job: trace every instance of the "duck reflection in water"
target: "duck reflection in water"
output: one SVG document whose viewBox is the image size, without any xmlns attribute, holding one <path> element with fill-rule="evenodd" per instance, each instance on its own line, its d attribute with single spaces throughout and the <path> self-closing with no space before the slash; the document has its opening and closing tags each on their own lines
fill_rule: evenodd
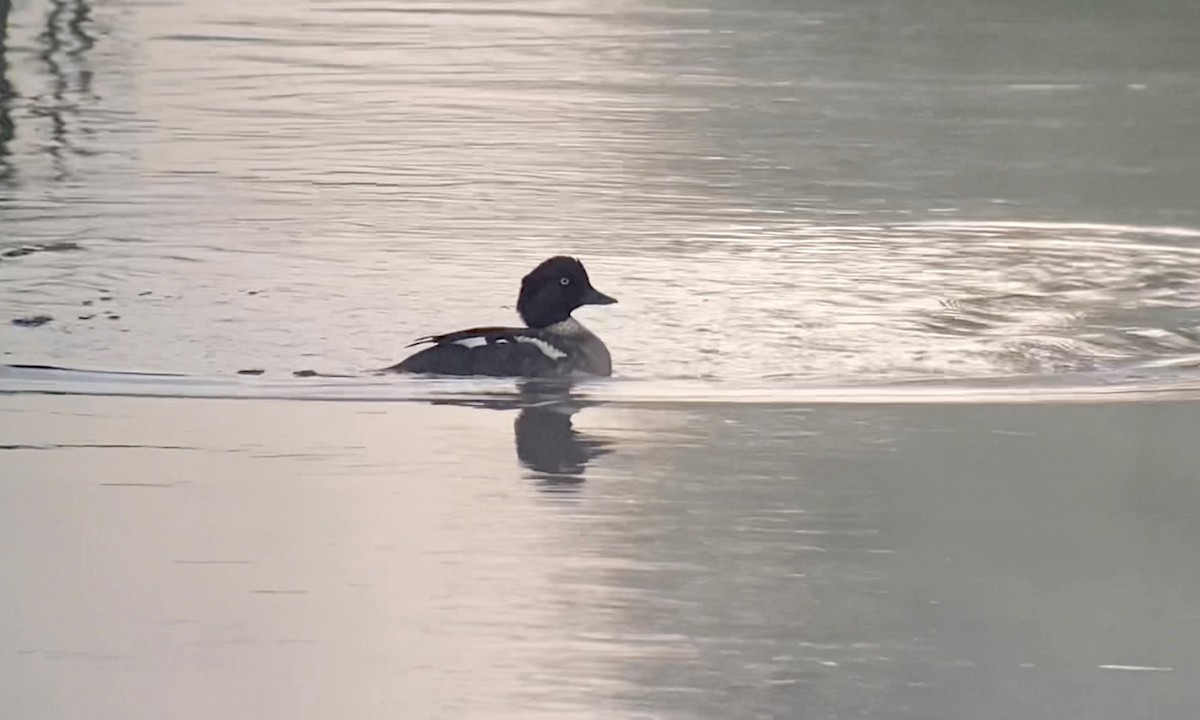
<svg viewBox="0 0 1200 720">
<path fill-rule="evenodd" d="M 567 403 L 545 407 L 528 407 L 521 410 L 514 423 L 516 449 L 519 461 L 526 467 L 543 475 L 541 481 L 546 488 L 582 483 L 584 470 L 590 461 L 612 451 L 610 441 L 578 431 L 573 427 L 572 416 L 579 411 L 580 407 Z"/>
<path fill-rule="evenodd" d="M 514 423 L 515 446 L 518 460 L 526 468 L 531 470 L 541 489 L 548 492 L 574 491 L 582 484 L 587 466 L 594 459 L 613 452 L 611 440 L 577 430 L 573 425 L 573 416 L 586 407 L 598 404 L 571 394 L 572 383 L 530 379 L 518 381 L 517 397 L 479 398 L 469 400 L 435 401 L 436 404 L 453 404 L 501 410 L 520 409 Z"/>
</svg>

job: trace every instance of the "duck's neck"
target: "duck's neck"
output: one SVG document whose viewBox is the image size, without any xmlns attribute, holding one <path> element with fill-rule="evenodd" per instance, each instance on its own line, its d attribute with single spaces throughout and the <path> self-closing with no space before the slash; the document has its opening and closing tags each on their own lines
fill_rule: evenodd
<svg viewBox="0 0 1200 720">
<path fill-rule="evenodd" d="M 589 330 L 575 319 L 570 316 L 564 320 L 549 325 L 544 328 L 545 332 L 563 336 L 580 336 L 593 335 Z"/>
<path fill-rule="evenodd" d="M 612 372 L 611 356 L 603 341 L 575 319 L 569 316 L 567 319 L 545 327 L 542 331 L 562 338 L 561 342 L 576 348 L 579 356 L 574 368 L 590 375 L 609 376 Z"/>
</svg>

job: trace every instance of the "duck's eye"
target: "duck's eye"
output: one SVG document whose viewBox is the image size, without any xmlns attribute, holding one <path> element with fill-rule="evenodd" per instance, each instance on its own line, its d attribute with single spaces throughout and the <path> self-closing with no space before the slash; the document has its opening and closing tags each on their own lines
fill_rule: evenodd
<svg viewBox="0 0 1200 720">
<path fill-rule="evenodd" d="M 570 285 L 571 281 L 569 277 L 563 277 L 561 278 L 560 279 L 560 285 L 565 286 Z"/>
</svg>

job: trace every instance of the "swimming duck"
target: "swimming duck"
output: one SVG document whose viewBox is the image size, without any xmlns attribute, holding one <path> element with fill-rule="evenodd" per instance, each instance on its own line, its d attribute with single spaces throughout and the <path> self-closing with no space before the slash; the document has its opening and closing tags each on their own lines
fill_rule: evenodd
<svg viewBox="0 0 1200 720">
<path fill-rule="evenodd" d="M 558 256 L 545 260 L 523 278 L 516 308 L 527 327 L 482 327 L 420 338 L 409 345 L 432 344 L 385 370 L 389 372 L 410 373 L 535 377 L 562 377 L 579 374 L 608 376 L 612 373 L 611 356 L 605 344 L 571 315 L 573 311 L 584 305 L 609 305 L 618 301 L 592 287 L 587 271 L 577 258 Z"/>
</svg>

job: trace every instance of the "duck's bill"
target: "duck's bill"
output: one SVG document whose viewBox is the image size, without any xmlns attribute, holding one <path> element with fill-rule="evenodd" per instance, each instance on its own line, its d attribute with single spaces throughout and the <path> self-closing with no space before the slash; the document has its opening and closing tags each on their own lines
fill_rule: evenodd
<svg viewBox="0 0 1200 720">
<path fill-rule="evenodd" d="M 605 305 L 617 303 L 616 299 L 601 292 L 593 288 L 588 288 L 582 299 L 582 304 L 589 305 Z"/>
</svg>

